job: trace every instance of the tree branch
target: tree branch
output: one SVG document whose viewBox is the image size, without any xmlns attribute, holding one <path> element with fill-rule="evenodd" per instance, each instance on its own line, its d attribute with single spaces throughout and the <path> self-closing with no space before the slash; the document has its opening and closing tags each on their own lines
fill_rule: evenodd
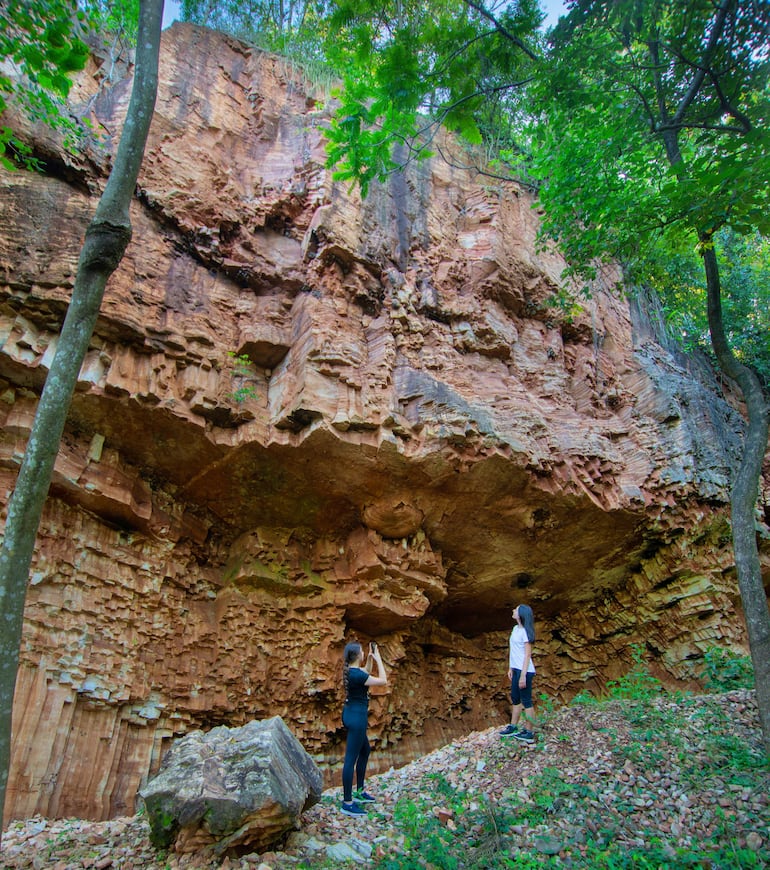
<svg viewBox="0 0 770 870">
<path fill-rule="evenodd" d="M 704 63 L 697 65 L 693 65 L 696 70 L 695 75 L 687 91 L 681 100 L 674 117 L 674 122 L 680 122 L 689 107 L 699 93 L 717 45 L 723 31 L 727 17 L 728 9 L 733 0 L 722 0 L 717 8 L 717 14 L 704 53 Z"/>
<path fill-rule="evenodd" d="M 513 34 L 504 27 L 493 14 L 486 10 L 482 4 L 476 0 L 463 0 L 466 4 L 477 11 L 483 17 L 490 21 L 498 32 L 519 48 L 531 59 L 536 61 L 540 58 L 518 37 Z"/>
</svg>

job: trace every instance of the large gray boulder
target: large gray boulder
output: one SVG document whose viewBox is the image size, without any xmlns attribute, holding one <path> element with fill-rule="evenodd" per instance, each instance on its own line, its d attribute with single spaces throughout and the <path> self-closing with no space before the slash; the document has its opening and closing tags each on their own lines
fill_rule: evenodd
<svg viewBox="0 0 770 870">
<path fill-rule="evenodd" d="M 172 848 L 178 852 L 189 852 L 210 846 L 215 853 L 265 851 L 288 831 L 297 827 L 300 815 L 320 799 L 323 784 L 320 770 L 279 716 L 261 721 L 252 721 L 239 728 L 217 727 L 208 732 L 193 732 L 176 742 L 165 756 L 159 774 L 138 791 L 149 818 L 152 842 L 159 848 Z"/>
</svg>

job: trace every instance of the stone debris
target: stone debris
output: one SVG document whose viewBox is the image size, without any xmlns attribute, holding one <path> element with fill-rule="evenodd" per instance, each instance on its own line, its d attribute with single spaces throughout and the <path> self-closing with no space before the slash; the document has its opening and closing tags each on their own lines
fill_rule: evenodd
<svg viewBox="0 0 770 870">
<path fill-rule="evenodd" d="M 557 856 L 566 844 L 611 822 L 620 841 L 639 848 L 659 837 L 691 849 L 713 835 L 715 804 L 729 821 L 735 845 L 755 852 L 759 868 L 770 859 L 770 769 L 754 770 L 742 785 L 728 784 L 720 777 L 703 737 L 703 720 L 724 720 L 724 738 L 744 747 L 760 747 L 758 716 L 753 693 L 744 690 L 698 698 L 686 727 L 668 739 L 666 734 L 641 745 L 620 705 L 566 707 L 545 716 L 535 746 L 500 739 L 497 727 L 472 733 L 408 765 L 370 778 L 366 788 L 378 798 L 366 818 L 352 818 L 340 814 L 341 788 L 327 789 L 320 802 L 301 815 L 300 829 L 290 833 L 280 847 L 268 852 L 220 857 L 207 848 L 191 854 L 158 851 L 150 845 L 150 827 L 145 815 L 100 822 L 34 819 L 12 822 L 4 834 L 0 865 L 5 870 L 95 870 L 112 867 L 128 870 L 276 870 L 336 862 L 343 866 L 371 866 L 377 858 L 404 847 L 404 839 L 393 820 L 397 802 L 411 800 L 427 814 L 443 817 L 447 825 L 454 820 L 436 791 L 435 777 L 440 774 L 445 784 L 466 792 L 473 804 L 506 802 L 525 806 L 537 800 L 536 781 L 547 769 L 556 769 L 567 782 L 580 783 L 588 797 L 577 800 L 557 798 L 553 803 L 551 824 L 529 828 L 525 816 L 506 833 L 511 849 Z M 682 774 L 682 747 L 688 752 L 690 762 L 704 771 L 702 779 L 695 782 Z M 663 713 L 676 705 L 676 700 L 663 698 L 654 703 Z M 620 761 L 618 746 L 627 757 Z"/>
<path fill-rule="evenodd" d="M 173 847 L 176 852 L 194 852 L 209 844 L 218 855 L 248 846 L 253 850 L 268 847 L 297 826 L 299 816 L 320 800 L 323 783 L 322 772 L 279 716 L 260 721 L 254 720 L 239 728 L 217 727 L 206 733 L 196 731 L 179 740 L 164 757 L 160 772 L 139 792 L 150 823 L 152 844 L 162 848 Z"/>
</svg>

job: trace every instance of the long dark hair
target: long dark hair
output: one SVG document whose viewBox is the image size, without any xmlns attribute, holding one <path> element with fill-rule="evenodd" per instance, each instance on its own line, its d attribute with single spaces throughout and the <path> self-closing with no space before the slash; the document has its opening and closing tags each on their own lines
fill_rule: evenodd
<svg viewBox="0 0 770 870">
<path fill-rule="evenodd" d="M 534 615 L 531 607 L 527 605 L 518 605 L 519 621 L 526 632 L 529 642 L 533 643 L 535 640 Z"/>
<path fill-rule="evenodd" d="M 363 651 L 360 643 L 356 642 L 346 644 L 343 655 L 343 685 L 346 698 L 348 693 L 348 684 L 350 664 L 363 655 Z"/>
</svg>

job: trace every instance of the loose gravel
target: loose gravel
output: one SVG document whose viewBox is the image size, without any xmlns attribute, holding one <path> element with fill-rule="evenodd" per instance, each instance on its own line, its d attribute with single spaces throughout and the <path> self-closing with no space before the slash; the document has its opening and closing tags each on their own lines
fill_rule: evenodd
<svg viewBox="0 0 770 870">
<path fill-rule="evenodd" d="M 761 763 L 762 745 L 754 693 L 745 689 L 718 695 L 675 697 L 663 696 L 649 702 L 618 702 L 569 706 L 545 714 L 534 746 L 501 737 L 497 728 L 468 735 L 405 766 L 370 778 L 366 788 L 378 798 L 364 819 L 340 814 L 341 789 L 326 790 L 321 801 L 302 816 L 300 828 L 288 836 L 278 851 L 221 859 L 205 852 L 183 855 L 155 851 L 149 840 L 149 826 L 142 815 L 101 822 L 36 818 L 11 822 L 3 836 L 0 867 L 10 870 L 106 870 L 207 870 L 273 870 L 374 865 L 381 856 L 407 852 L 410 846 L 397 819 L 408 805 L 414 817 L 438 821 L 449 835 L 470 836 L 458 815 L 457 794 L 463 794 L 463 807 L 491 820 L 470 834 L 482 839 L 492 831 L 502 854 L 527 853 L 553 857 L 554 866 L 569 866 L 570 855 L 578 857 L 585 841 L 605 836 L 631 851 L 661 841 L 669 851 L 672 867 L 680 850 L 695 850 L 727 830 L 732 844 L 751 862 L 735 866 L 770 867 L 770 765 Z M 547 807 L 547 823 L 531 809 Z M 497 832 L 496 825 L 504 813 L 508 823 Z"/>
</svg>

